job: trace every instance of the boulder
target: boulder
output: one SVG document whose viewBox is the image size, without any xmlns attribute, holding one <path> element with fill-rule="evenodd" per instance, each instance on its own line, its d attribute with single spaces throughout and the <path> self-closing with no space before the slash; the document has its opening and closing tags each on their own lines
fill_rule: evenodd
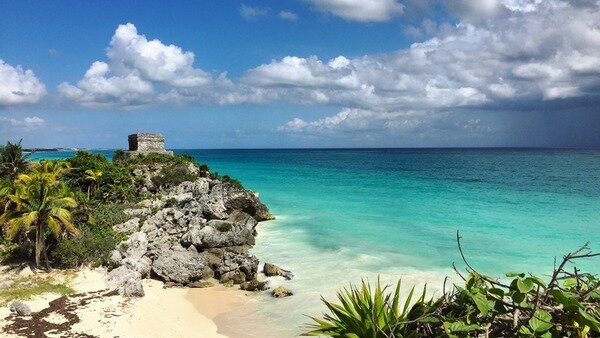
<svg viewBox="0 0 600 338">
<path fill-rule="evenodd" d="M 293 292 L 290 290 L 282 286 L 279 286 L 274 289 L 273 289 L 271 293 L 273 297 L 277 298 L 281 298 L 291 296 L 293 295 Z"/>
<path fill-rule="evenodd" d="M 270 220 L 275 218 L 268 212 L 267 207 L 261 203 L 255 193 L 236 187 L 230 183 L 221 183 L 215 185 L 210 192 L 209 197 L 221 203 L 226 209 L 226 211 L 230 213 L 236 210 L 245 212 L 253 217 L 258 221 Z"/>
<path fill-rule="evenodd" d="M 255 279 L 252 279 L 254 280 L 244 282 L 240 284 L 240 289 L 242 290 L 255 292 L 258 291 L 263 291 L 267 289 L 267 286 L 268 282 L 266 281 L 262 281 L 262 282 Z"/>
<path fill-rule="evenodd" d="M 129 220 L 123 223 L 113 226 L 113 228 L 116 232 L 125 233 L 131 233 L 135 232 L 139 230 L 139 226 L 140 218 L 136 217 L 134 218 Z"/>
<path fill-rule="evenodd" d="M 6 279 L 1 282 L 0 283 L 0 290 L 6 289 L 10 287 L 14 284 L 14 281 L 11 279 Z"/>
<path fill-rule="evenodd" d="M 197 253 L 189 251 L 166 251 L 157 256 L 152 265 L 152 272 L 163 280 L 169 282 L 180 285 L 186 285 L 191 284 L 199 280 L 211 278 L 214 276 L 214 272 L 210 269 L 208 262 L 208 258 L 206 253 Z"/>
<path fill-rule="evenodd" d="M 135 258 L 127 257 L 121 260 L 121 265 L 126 267 L 131 270 L 139 273 L 143 277 L 149 276 L 151 269 L 151 260 L 147 257 Z"/>
<path fill-rule="evenodd" d="M 265 263 L 263 267 L 263 273 L 267 276 L 279 276 L 283 277 L 288 280 L 290 280 L 294 277 L 291 271 L 283 269 L 271 263 Z"/>
<path fill-rule="evenodd" d="M 146 253 L 148 249 L 148 242 L 147 238 L 146 233 L 142 232 L 135 232 L 126 240 L 118 244 L 117 249 L 122 255 L 124 257 L 129 257 L 137 259 L 143 257 Z"/>
<path fill-rule="evenodd" d="M 19 301 L 13 301 L 10 306 L 10 311 L 17 314 L 19 316 L 27 316 L 31 314 L 31 309 L 25 304 Z"/>
<path fill-rule="evenodd" d="M 119 294 L 125 297 L 140 297 L 144 296 L 143 287 L 141 283 L 141 274 L 138 272 L 130 269 L 125 266 L 121 266 L 110 271 L 107 276 L 105 281 L 107 286 L 110 290 L 118 290 Z"/>
<path fill-rule="evenodd" d="M 132 217 L 143 217 L 152 214 L 152 210 L 149 208 L 141 208 L 139 209 L 126 209 L 123 211 L 127 216 Z"/>
</svg>

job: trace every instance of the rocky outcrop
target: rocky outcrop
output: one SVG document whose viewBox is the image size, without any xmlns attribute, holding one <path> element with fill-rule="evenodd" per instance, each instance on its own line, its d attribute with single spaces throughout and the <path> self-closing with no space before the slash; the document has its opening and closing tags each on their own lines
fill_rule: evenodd
<svg viewBox="0 0 600 338">
<path fill-rule="evenodd" d="M 141 282 L 142 275 L 139 272 L 132 270 L 126 266 L 121 266 L 110 271 L 107 276 L 105 281 L 108 288 L 112 290 L 117 290 L 119 294 L 125 297 L 144 297 L 144 291 Z"/>
<path fill-rule="evenodd" d="M 244 284 L 246 290 L 255 290 L 264 289 L 266 284 L 256 280 L 258 269 L 258 259 L 247 252 L 255 242 L 257 222 L 273 218 L 256 194 L 225 182 L 200 176 L 196 181 L 182 183 L 164 190 L 155 192 L 154 198 L 142 201 L 135 207 L 125 210 L 131 220 L 115 226 L 115 230 L 131 235 L 126 240 L 120 243 L 111 255 L 111 260 L 116 269 L 110 272 L 107 282 L 112 289 L 118 289 L 121 294 L 136 295 L 140 293 L 136 288 L 138 279 L 150 277 L 162 280 L 169 285 L 182 285 L 196 287 L 206 284 L 206 280 L 214 277 L 222 283 Z M 142 166 L 134 170 L 134 175 L 140 176 L 139 182 L 152 182 L 151 177 L 161 170 L 155 166 Z M 148 185 L 141 190 L 150 191 L 159 188 Z M 194 165 L 189 170 L 197 169 Z"/>
</svg>

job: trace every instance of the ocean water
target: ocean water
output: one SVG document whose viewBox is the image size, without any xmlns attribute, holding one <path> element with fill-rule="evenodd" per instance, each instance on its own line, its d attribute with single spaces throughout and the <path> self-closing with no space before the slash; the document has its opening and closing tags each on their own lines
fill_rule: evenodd
<svg viewBox="0 0 600 338">
<path fill-rule="evenodd" d="M 507 271 L 531 272 L 545 276 L 551 273 L 554 258 L 576 249 L 589 240 L 592 249 L 600 252 L 600 150 L 483 149 L 351 149 L 345 150 L 177 150 L 210 165 L 211 169 L 240 179 L 245 187 L 259 192 L 261 199 L 278 219 L 260 224 L 254 253 L 260 260 L 275 263 L 292 271 L 296 277 L 289 282 L 276 277 L 270 281 L 273 286 L 284 285 L 297 293 L 292 297 L 275 301 L 264 295 L 252 298 L 256 311 L 247 315 L 270 323 L 272 337 L 292 336 L 302 331 L 302 324 L 310 321 L 305 315 L 319 315 L 323 310 L 319 297 L 333 298 L 335 290 L 366 277 L 373 282 L 379 275 L 384 282 L 394 282 L 401 277 L 405 286 L 428 284 L 433 293 L 439 292 L 444 278 L 458 279 L 452 269 L 453 262 L 460 269 L 464 268 L 456 244 L 456 232 L 460 231 L 464 253 L 472 265 L 483 273 L 500 276 Z M 600 258 L 577 264 L 588 272 L 600 273 Z"/>
</svg>

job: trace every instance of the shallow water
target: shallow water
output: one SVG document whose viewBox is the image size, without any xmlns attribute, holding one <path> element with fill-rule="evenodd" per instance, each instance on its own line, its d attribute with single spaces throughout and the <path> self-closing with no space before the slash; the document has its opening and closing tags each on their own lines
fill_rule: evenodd
<svg viewBox="0 0 600 338">
<path fill-rule="evenodd" d="M 317 315 L 323 310 L 318 295 L 331 297 L 336 289 L 360 281 L 361 277 L 377 278 L 378 273 L 386 283 L 402 278 L 405 285 L 429 283 L 432 289 L 439 289 L 445 276 L 453 276 L 452 263 L 463 266 L 456 245 L 456 231 L 460 230 L 464 252 L 472 264 L 485 273 L 500 275 L 507 271 L 531 272 L 545 275 L 551 272 L 553 259 L 590 241 L 593 249 L 600 250 L 600 150 L 440 149 L 369 149 L 365 150 L 180 150 L 175 152 L 189 154 L 218 172 L 239 178 L 247 188 L 258 191 L 262 200 L 277 217 L 277 221 L 261 223 L 254 252 L 261 260 L 275 263 L 294 272 L 296 278 L 291 281 L 273 280 L 272 285 L 284 284 L 297 293 L 292 297 L 280 300 L 257 297 L 261 303 L 259 312 L 253 314 L 271 322 L 281 330 L 276 336 L 292 335 L 300 331 L 299 326 L 308 321 L 302 314 Z M 600 265 L 598 259 L 578 265 L 591 272 L 600 273 Z"/>
</svg>

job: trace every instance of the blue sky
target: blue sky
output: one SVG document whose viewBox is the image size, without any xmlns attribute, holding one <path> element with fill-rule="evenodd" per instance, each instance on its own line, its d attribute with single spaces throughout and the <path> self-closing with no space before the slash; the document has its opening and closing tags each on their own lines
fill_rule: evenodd
<svg viewBox="0 0 600 338">
<path fill-rule="evenodd" d="M 593 0 L 371 0 L 323 0 L 227 1 L 210 0 L 169 3 L 161 1 L 3 1 L 0 5 L 0 141 L 23 139 L 23 145 L 40 147 L 65 146 L 97 148 L 125 147 L 127 134 L 139 131 L 163 132 L 170 148 L 369 147 L 520 146 L 577 147 L 600 147 L 600 2 Z"/>
</svg>

